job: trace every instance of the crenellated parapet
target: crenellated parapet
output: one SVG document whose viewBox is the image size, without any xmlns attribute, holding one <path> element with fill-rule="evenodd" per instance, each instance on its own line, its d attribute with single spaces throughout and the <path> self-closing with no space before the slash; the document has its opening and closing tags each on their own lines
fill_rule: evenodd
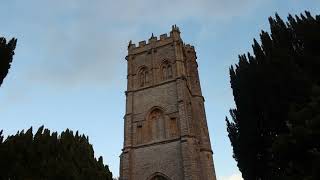
<svg viewBox="0 0 320 180">
<path fill-rule="evenodd" d="M 189 61 L 195 61 L 193 62 L 197 63 L 196 61 L 197 57 L 195 49 L 193 45 L 188 44 L 184 44 L 183 46 L 184 52 L 185 57 L 186 55 L 186 60 Z"/>
<path fill-rule="evenodd" d="M 175 25 L 173 25 L 169 35 L 167 33 L 163 34 L 162 34 L 158 37 L 153 35 L 153 32 L 152 34 L 148 41 L 148 43 L 146 40 L 142 41 L 140 41 L 137 45 L 130 40 L 129 44 L 128 45 L 128 54 L 137 54 L 146 51 L 150 49 L 155 48 L 166 45 L 173 42 L 173 41 L 177 41 L 181 40 L 179 27 L 178 27 Z"/>
<path fill-rule="evenodd" d="M 195 52 L 195 49 L 193 45 L 188 44 L 184 44 L 184 48 L 186 51 L 190 51 Z"/>
</svg>

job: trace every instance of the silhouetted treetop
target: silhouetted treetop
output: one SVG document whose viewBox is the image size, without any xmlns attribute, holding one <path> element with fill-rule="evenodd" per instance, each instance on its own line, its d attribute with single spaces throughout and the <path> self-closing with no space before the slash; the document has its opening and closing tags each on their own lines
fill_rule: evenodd
<svg viewBox="0 0 320 180">
<path fill-rule="evenodd" d="M 103 180 L 112 180 L 112 174 L 109 170 L 108 166 L 104 165 L 102 157 L 97 160 L 94 156 L 94 152 L 91 144 L 89 144 L 88 137 L 81 135 L 77 132 L 74 135 L 72 131 L 68 129 L 59 135 L 57 132 L 53 132 L 41 126 L 33 136 L 32 127 L 25 132 L 23 130 L 15 135 L 8 136 L 5 141 L 1 130 L 0 135 L 0 179 L 9 179 L 14 180 L 27 179 L 34 180 L 41 179 L 55 180 L 59 179 L 74 180 L 86 180 L 90 179 Z"/>
<path fill-rule="evenodd" d="M 3 81 L 3 80 L 6 76 L 7 75 L 11 65 L 12 60 L 14 53 L 14 48 L 15 50 L 17 40 L 14 38 L 12 39 L 7 43 L 6 39 L 2 37 L 0 37 L 0 87 Z"/>
<path fill-rule="evenodd" d="M 227 120 L 227 127 L 235 158 L 245 180 L 254 180 L 258 179 L 265 180 L 274 179 L 272 180 L 282 179 L 299 180 L 303 179 L 312 180 L 320 179 L 320 70 L 320 16 L 313 17 L 308 11 L 298 17 L 289 15 L 288 22 L 284 22 L 276 13 L 275 18 L 269 17 L 271 33 L 262 31 L 260 35 L 261 45 L 255 39 L 252 46 L 254 55 L 248 54 L 239 56 L 239 63 L 230 68 L 230 81 L 236 108 L 229 111 L 233 121 Z"/>
</svg>

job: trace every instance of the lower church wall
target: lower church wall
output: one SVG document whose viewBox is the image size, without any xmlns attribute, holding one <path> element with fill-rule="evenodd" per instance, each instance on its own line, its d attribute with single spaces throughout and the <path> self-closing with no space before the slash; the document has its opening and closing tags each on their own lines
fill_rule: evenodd
<svg viewBox="0 0 320 180">
<path fill-rule="evenodd" d="M 133 168 L 132 172 L 133 174 L 133 180 L 146 180 L 153 174 L 158 172 L 164 174 L 170 178 L 170 180 L 179 180 L 183 179 L 182 167 L 181 160 L 180 145 L 180 141 L 176 141 L 168 143 L 144 147 L 133 150 L 133 154 L 132 158 Z"/>
</svg>

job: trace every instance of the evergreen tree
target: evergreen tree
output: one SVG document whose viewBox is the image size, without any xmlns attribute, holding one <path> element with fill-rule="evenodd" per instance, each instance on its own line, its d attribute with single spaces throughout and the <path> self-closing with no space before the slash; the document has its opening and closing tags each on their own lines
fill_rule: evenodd
<svg viewBox="0 0 320 180">
<path fill-rule="evenodd" d="M 254 56 L 250 54 L 239 56 L 239 63 L 230 69 L 230 80 L 236 107 L 230 111 L 233 122 L 226 119 L 229 138 L 233 147 L 234 157 L 245 180 L 271 179 L 310 180 L 320 179 L 320 70 L 320 16 L 313 17 L 308 11 L 298 16 L 289 16 L 286 23 L 276 14 L 275 18 L 269 18 L 271 34 L 263 31 L 260 35 L 261 45 L 255 40 L 253 46 Z"/>
<path fill-rule="evenodd" d="M 19 132 L 15 135 L 9 136 L 4 140 L 1 130 L 0 135 L 0 178 L 5 180 L 9 179 L 14 180 L 44 180 L 87 180 L 91 179 L 100 180 L 112 180 L 112 174 L 109 170 L 108 166 L 104 165 L 102 157 L 97 160 L 94 156 L 94 152 L 92 147 L 89 143 L 88 137 L 79 134 L 77 131 L 75 135 L 68 129 L 59 135 L 55 132 L 51 133 L 47 128 L 45 130 L 43 126 L 38 129 L 34 136 L 31 128 L 25 132 L 23 131 Z"/>
<path fill-rule="evenodd" d="M 6 76 L 7 75 L 11 65 L 12 60 L 14 53 L 14 48 L 15 50 L 17 40 L 13 38 L 7 43 L 5 38 L 1 37 L 0 38 L 0 87 L 3 81 L 3 80 Z"/>
</svg>

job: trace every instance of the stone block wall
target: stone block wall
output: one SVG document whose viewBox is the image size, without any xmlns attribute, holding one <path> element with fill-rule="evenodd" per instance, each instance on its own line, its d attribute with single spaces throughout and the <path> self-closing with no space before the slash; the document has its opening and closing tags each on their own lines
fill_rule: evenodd
<svg viewBox="0 0 320 180">
<path fill-rule="evenodd" d="M 128 82 L 126 94 L 126 113 L 124 117 L 124 146 L 123 151 L 120 157 L 120 178 L 123 180 L 154 180 L 153 177 L 159 177 L 170 180 L 216 180 L 215 175 L 212 157 L 212 153 L 204 109 L 204 99 L 202 96 L 196 60 L 196 54 L 193 46 L 184 44 L 180 36 L 179 27 L 173 26 L 169 36 L 165 34 L 160 36 L 160 40 L 152 35 L 148 42 L 140 41 L 138 47 L 130 41 L 128 48 L 128 56 L 126 57 L 128 64 Z"/>
</svg>

